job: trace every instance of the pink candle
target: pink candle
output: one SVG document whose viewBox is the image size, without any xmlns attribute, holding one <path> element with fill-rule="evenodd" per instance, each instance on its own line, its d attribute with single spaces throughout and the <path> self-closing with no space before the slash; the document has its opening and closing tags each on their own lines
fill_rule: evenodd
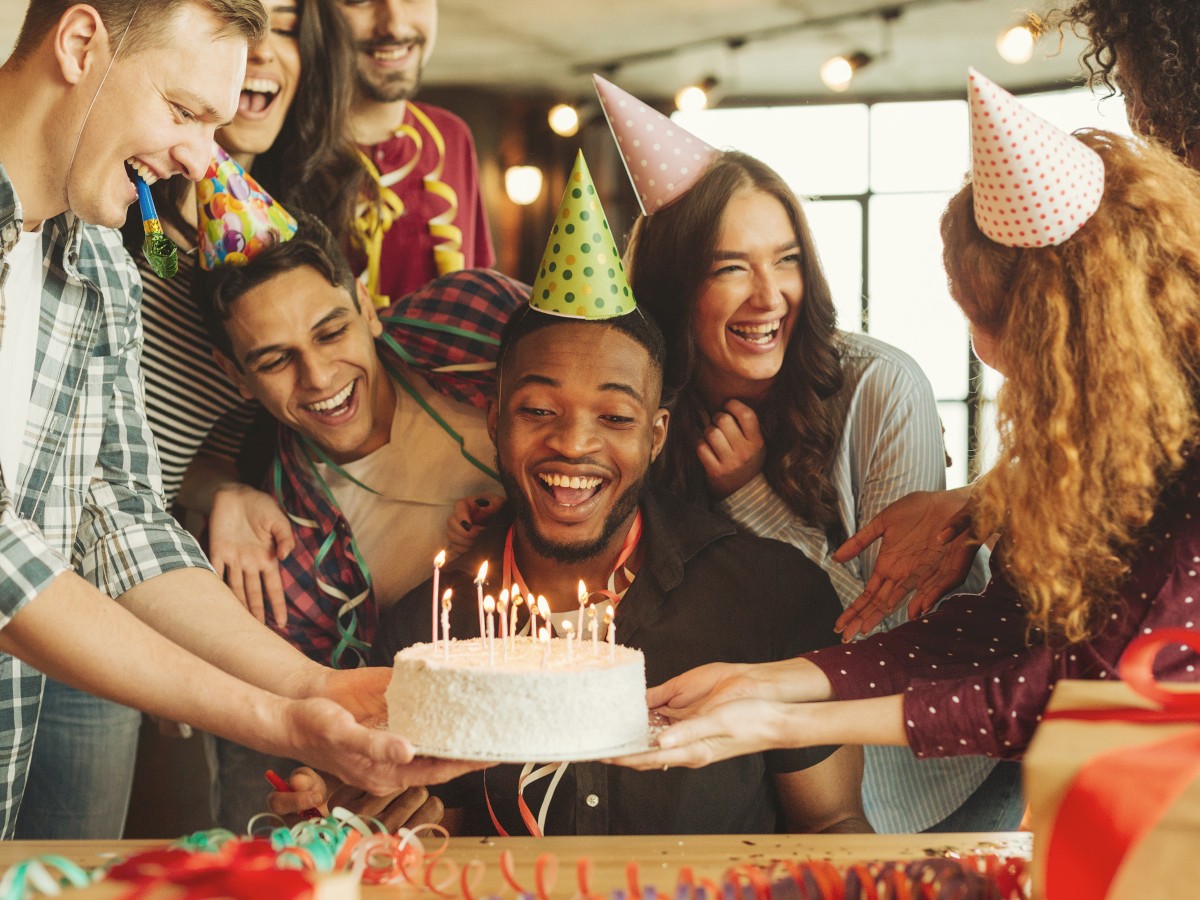
<svg viewBox="0 0 1200 900">
<path fill-rule="evenodd" d="M 584 609 L 587 603 L 588 592 L 584 583 L 581 579 L 578 585 L 578 597 L 579 609 L 576 627 L 582 639 L 583 633 L 583 623 Z"/>
<path fill-rule="evenodd" d="M 438 609 L 439 587 L 440 570 L 446 560 L 446 550 L 441 550 L 434 558 L 433 567 L 432 604 L 431 625 L 432 631 L 431 642 L 436 649 L 438 641 Z"/>
<path fill-rule="evenodd" d="M 450 613 L 452 606 L 452 589 L 447 588 L 442 597 L 442 610 L 441 614 L 442 632 L 442 636 L 444 652 L 444 659 L 449 660 L 450 640 Z"/>
<path fill-rule="evenodd" d="M 488 568 L 488 563 L 485 559 L 480 568 L 475 583 L 477 587 L 477 596 L 480 638 L 484 637 L 485 632 L 484 611 L 484 601 L 483 586 L 486 580 Z"/>
<path fill-rule="evenodd" d="M 485 615 L 486 627 L 486 641 L 488 653 L 489 666 L 494 666 L 494 641 L 495 619 L 494 615 L 496 607 L 495 599 L 489 595 L 484 598 L 483 607 Z"/>
</svg>

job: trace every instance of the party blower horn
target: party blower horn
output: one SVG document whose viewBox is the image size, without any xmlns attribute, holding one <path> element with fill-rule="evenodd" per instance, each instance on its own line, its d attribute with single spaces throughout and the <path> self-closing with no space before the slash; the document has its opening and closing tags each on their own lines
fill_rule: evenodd
<svg viewBox="0 0 1200 900">
<path fill-rule="evenodd" d="M 142 251 L 154 272 L 161 278 L 172 278 L 178 273 L 178 252 L 176 244 L 165 235 L 148 185 L 140 174 L 135 174 L 134 178 L 145 235 Z"/>
</svg>

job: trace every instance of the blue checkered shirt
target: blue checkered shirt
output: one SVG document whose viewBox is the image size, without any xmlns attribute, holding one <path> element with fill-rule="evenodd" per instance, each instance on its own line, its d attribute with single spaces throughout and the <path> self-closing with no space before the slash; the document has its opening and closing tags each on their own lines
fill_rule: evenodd
<svg viewBox="0 0 1200 900">
<path fill-rule="evenodd" d="M 145 415 L 139 362 L 142 336 L 139 314 L 141 287 L 137 271 L 115 231 L 83 224 L 68 212 L 45 222 L 43 229 L 43 286 L 40 298 L 5 295 L 0 305 L 0 341 L 4 340 L 4 303 L 39 303 L 41 312 L 32 386 L 1 385 L 0 390 L 32 390 L 27 422 L 1 422 L 0 428 L 23 428 L 22 467 L 19 473 L 0 472 L 0 628 L 61 573 L 71 568 L 112 598 L 154 576 L 177 568 L 209 565 L 195 541 L 163 510 L 159 461 Z M 9 838 L 24 786 L 42 690 L 42 674 L 0 652 L 0 837 Z M 22 229 L 22 212 L 13 186 L 0 165 L 0 289 L 9 277 L 8 257 Z"/>
</svg>

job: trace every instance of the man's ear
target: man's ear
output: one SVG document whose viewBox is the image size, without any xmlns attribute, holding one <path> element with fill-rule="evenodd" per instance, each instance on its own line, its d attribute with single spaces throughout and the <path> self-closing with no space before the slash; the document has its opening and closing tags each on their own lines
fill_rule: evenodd
<svg viewBox="0 0 1200 900">
<path fill-rule="evenodd" d="M 661 407 L 655 412 L 652 424 L 652 441 L 650 458 L 652 463 L 656 460 L 665 444 L 668 434 L 670 413 L 665 407 Z"/>
<path fill-rule="evenodd" d="M 373 301 L 366 287 L 361 280 L 355 278 L 355 282 L 359 308 L 367 320 L 371 335 L 375 338 L 381 337 L 383 327 Z"/>
<path fill-rule="evenodd" d="M 68 84 L 75 85 L 83 81 L 89 73 L 101 66 L 106 69 L 113 48 L 106 28 L 97 10 L 89 5 L 81 4 L 72 7 L 63 15 L 53 35 L 53 50 L 63 78 Z"/>
<path fill-rule="evenodd" d="M 249 388 L 244 372 L 236 366 L 234 362 L 219 350 L 214 348 L 212 354 L 217 365 L 237 389 L 240 395 L 247 400 L 252 400 L 256 397 Z"/>
</svg>

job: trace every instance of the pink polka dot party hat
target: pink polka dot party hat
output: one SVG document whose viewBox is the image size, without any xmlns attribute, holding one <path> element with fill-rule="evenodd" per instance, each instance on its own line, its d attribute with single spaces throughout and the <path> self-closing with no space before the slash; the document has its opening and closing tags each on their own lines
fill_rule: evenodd
<svg viewBox="0 0 1200 900">
<path fill-rule="evenodd" d="M 580 151 L 569 177 L 531 293 L 530 306 L 542 312 L 566 317 L 588 319 L 608 319 L 634 312 L 636 306 L 621 259 L 584 158 Z"/>
<path fill-rule="evenodd" d="M 247 262 L 263 249 L 275 243 L 289 240 L 297 230 L 296 220 L 278 203 L 222 148 L 214 142 L 212 159 L 205 176 L 196 186 L 199 237 L 198 242 L 199 261 L 202 269 L 209 270 L 218 265 L 241 265 Z"/>
<path fill-rule="evenodd" d="M 703 173 L 718 151 L 703 141 L 681 128 L 664 115 L 598 75 L 593 75 L 596 90 L 644 215 L 651 215 L 686 192 Z"/>
<path fill-rule="evenodd" d="M 1076 233 L 1091 217 L 1099 206 L 1104 190 L 1104 164 L 1099 155 L 1077 139 L 1029 111 L 1010 94 L 974 69 L 969 70 L 969 95 L 971 115 L 974 216 L 981 231 L 998 244 L 1014 247 L 1041 247 L 1059 245 Z"/>
</svg>

